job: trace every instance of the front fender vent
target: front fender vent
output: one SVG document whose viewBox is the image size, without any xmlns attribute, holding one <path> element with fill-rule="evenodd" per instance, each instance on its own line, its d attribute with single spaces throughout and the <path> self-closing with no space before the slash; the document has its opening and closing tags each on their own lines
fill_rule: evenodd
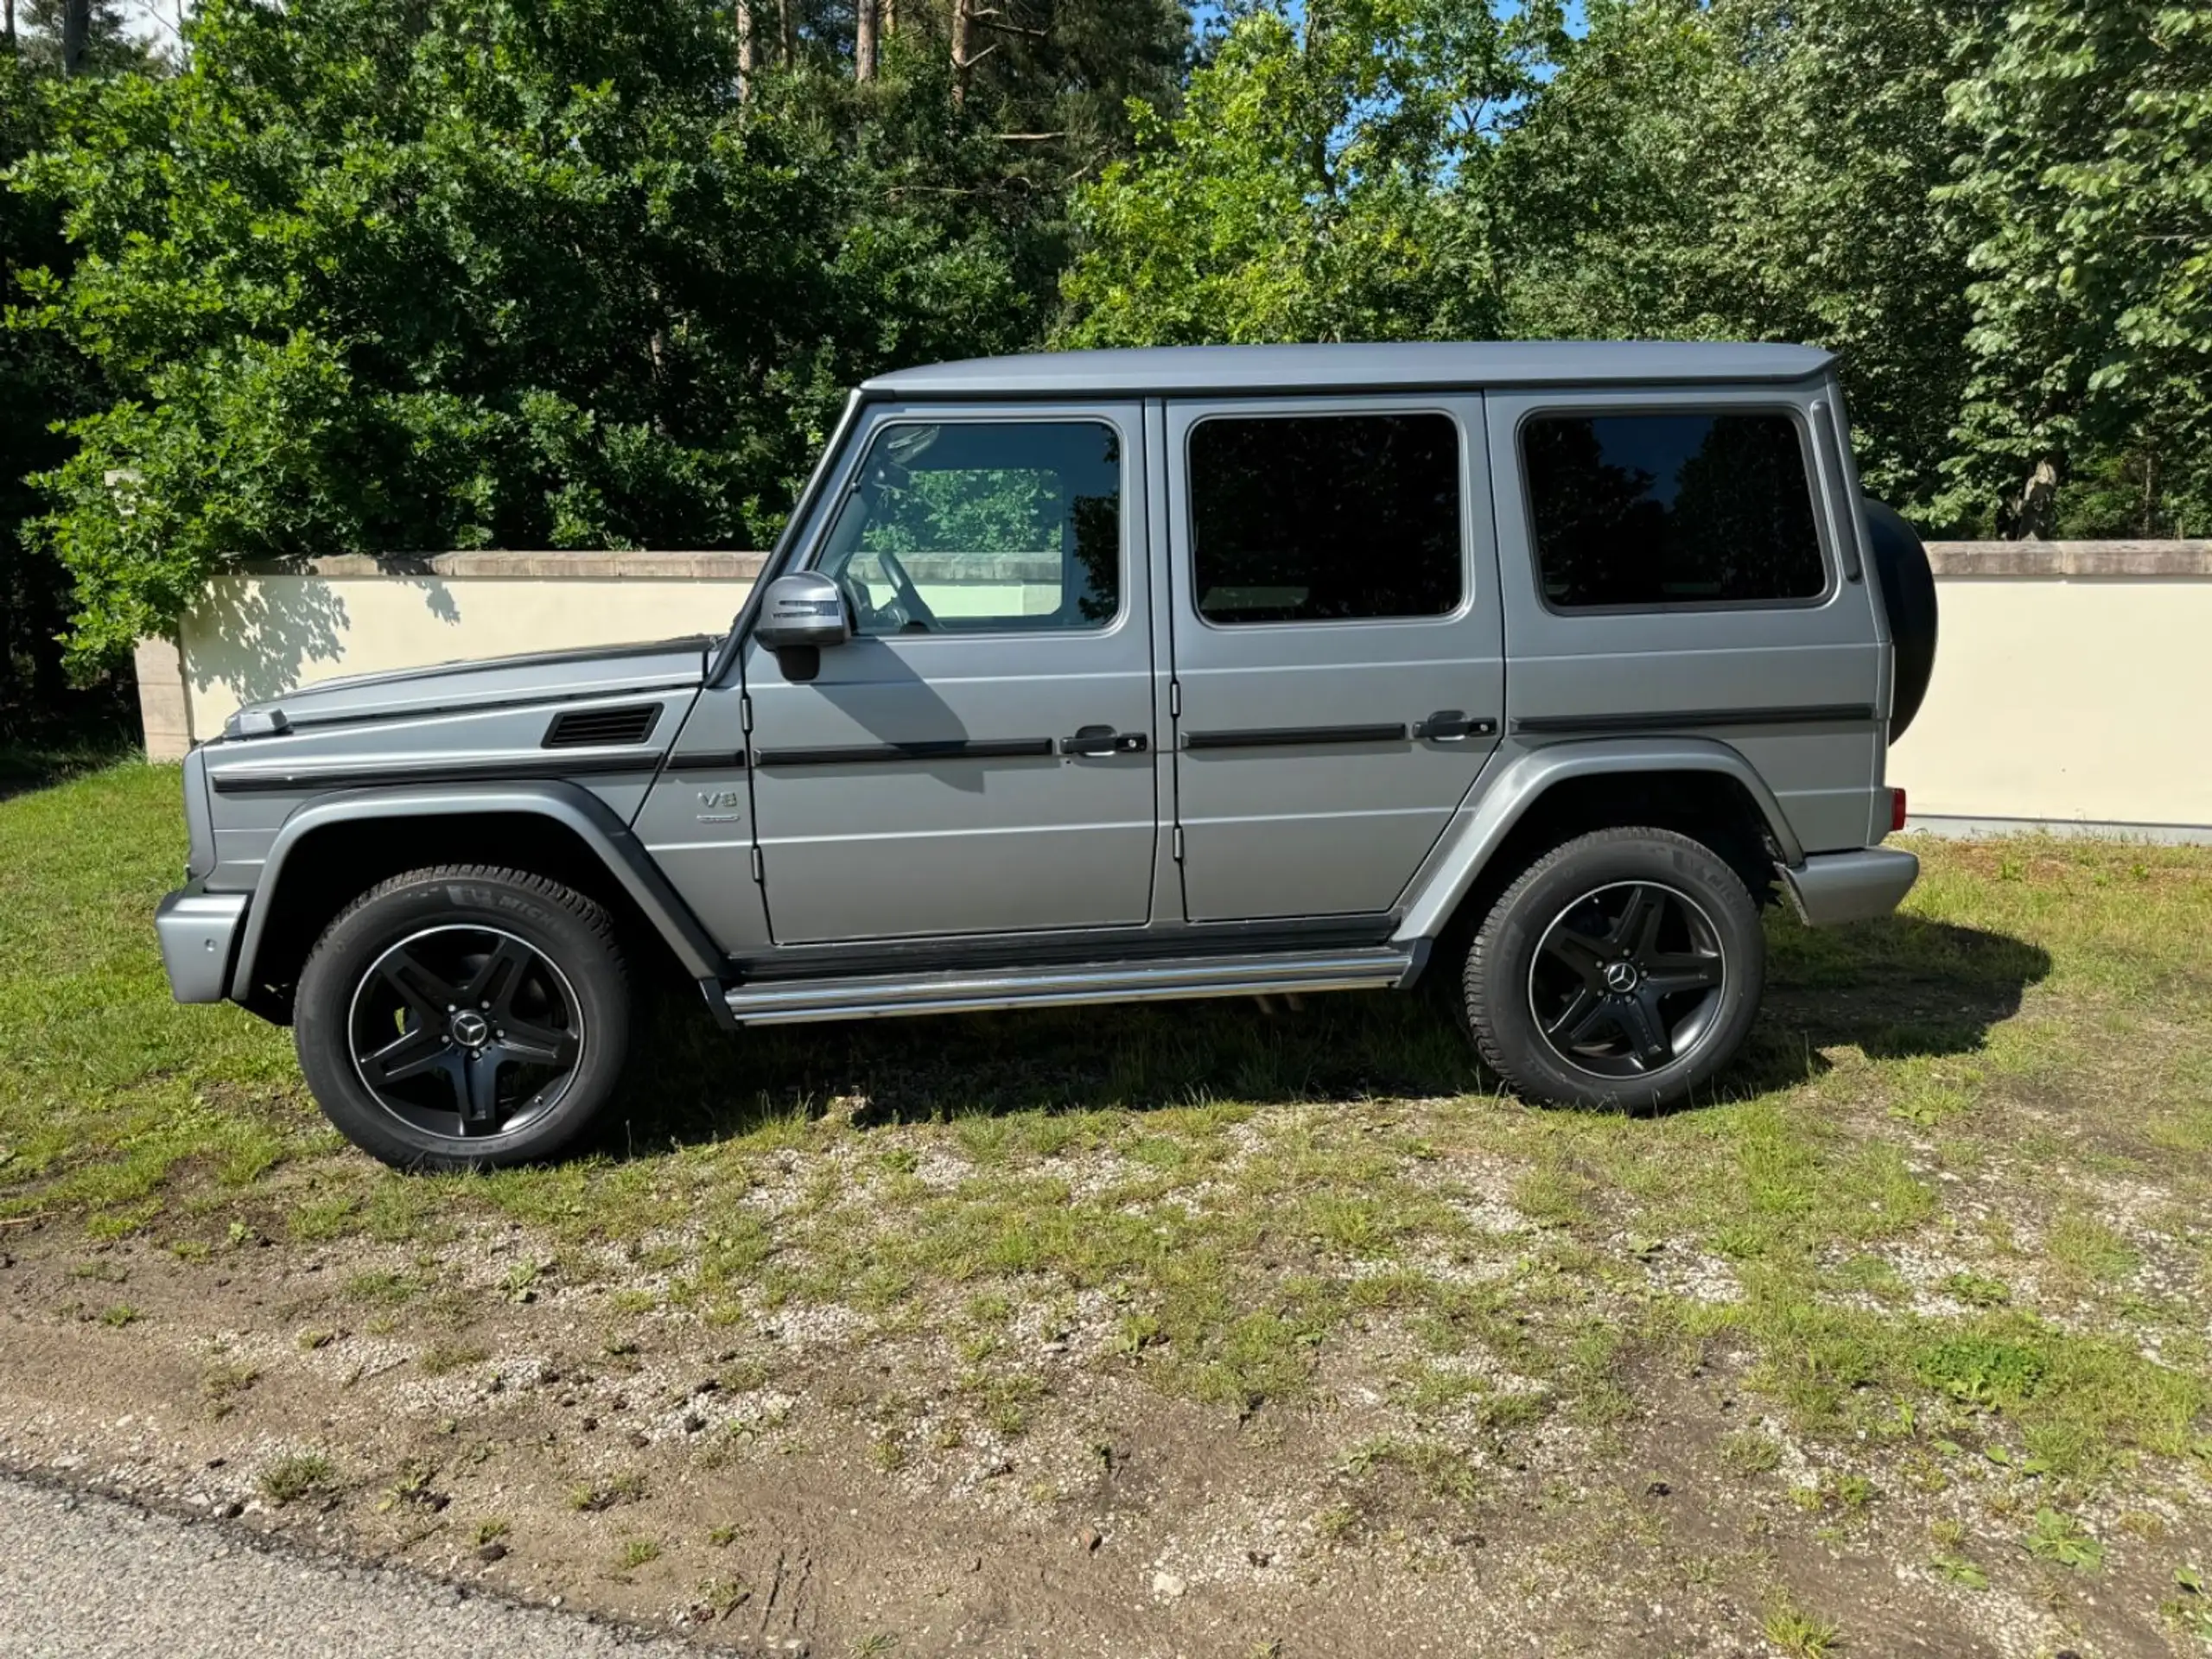
<svg viewBox="0 0 2212 1659">
<path fill-rule="evenodd" d="M 556 715 L 547 730 L 541 747 L 550 749 L 624 746 L 641 743 L 652 734 L 662 709 L 658 702 L 614 708 L 567 711 Z"/>
</svg>

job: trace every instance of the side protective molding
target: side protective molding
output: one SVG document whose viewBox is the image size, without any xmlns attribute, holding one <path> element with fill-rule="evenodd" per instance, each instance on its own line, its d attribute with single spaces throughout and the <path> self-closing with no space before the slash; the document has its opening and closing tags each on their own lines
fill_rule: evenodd
<svg viewBox="0 0 2212 1659">
<path fill-rule="evenodd" d="M 1719 740 L 1689 737 L 1609 739 L 1559 743 L 1521 750 L 1500 749 L 1409 889 L 1407 906 L 1393 943 L 1436 938 L 1492 855 L 1523 815 L 1548 789 L 1566 780 L 1597 775 L 1625 775 L 1689 772 L 1719 773 L 1741 785 L 1761 814 L 1787 865 L 1802 864 L 1804 851 L 1770 791 L 1740 753 Z"/>
<path fill-rule="evenodd" d="M 267 924 L 282 899 L 283 875 L 293 852 L 314 832 L 333 823 L 440 816 L 529 815 L 550 820 L 573 832 L 594 853 L 665 940 L 693 979 L 719 981 L 722 972 L 721 953 L 626 826 L 600 798 L 571 782 L 544 780 L 459 787 L 429 787 L 350 791 L 311 801 L 294 811 L 276 833 L 255 891 L 231 983 L 232 998 L 244 1001 L 251 992 L 255 963 Z"/>
</svg>

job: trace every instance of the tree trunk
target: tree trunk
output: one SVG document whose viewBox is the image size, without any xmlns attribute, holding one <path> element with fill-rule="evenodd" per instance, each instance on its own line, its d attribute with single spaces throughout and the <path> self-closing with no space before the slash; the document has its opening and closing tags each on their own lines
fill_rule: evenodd
<svg viewBox="0 0 2212 1659">
<path fill-rule="evenodd" d="M 878 36 L 879 22 L 877 0 L 855 0 L 855 73 L 856 81 L 864 82 L 874 79 L 878 72 Z"/>
<path fill-rule="evenodd" d="M 91 0 L 64 0 L 61 63 L 65 76 L 73 77 L 82 73 L 90 35 L 91 16 Z"/>
<path fill-rule="evenodd" d="M 741 103 L 750 96 L 758 67 L 756 18 L 750 0 L 735 0 L 734 16 L 737 41 L 738 97 Z"/>
<path fill-rule="evenodd" d="M 897 0 L 878 0 L 878 9 L 880 16 L 880 35 L 886 39 L 897 32 Z"/>
<path fill-rule="evenodd" d="M 950 22 L 950 61 L 953 77 L 952 97 L 956 107 L 964 105 L 972 59 L 969 51 L 972 35 L 972 0 L 951 0 Z"/>
<path fill-rule="evenodd" d="M 2038 461 L 2024 482 L 2017 501 L 2012 505 L 2008 539 L 2050 539 L 2055 528 L 2055 496 L 2062 475 L 2057 458 L 2047 456 Z"/>
<path fill-rule="evenodd" d="M 16 48 L 16 0 L 4 0 L 4 44 L 9 52 L 13 53 Z"/>
<path fill-rule="evenodd" d="M 797 0 L 781 0 L 782 63 L 785 68 L 796 67 L 797 60 Z"/>
</svg>

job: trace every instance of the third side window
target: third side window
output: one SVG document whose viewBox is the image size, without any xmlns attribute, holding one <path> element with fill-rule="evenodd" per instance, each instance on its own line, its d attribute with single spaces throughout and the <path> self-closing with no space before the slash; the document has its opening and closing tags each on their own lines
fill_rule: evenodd
<svg viewBox="0 0 2212 1659">
<path fill-rule="evenodd" d="M 1804 450 L 1796 422 L 1782 412 L 1539 415 L 1523 423 L 1522 442 L 1543 597 L 1554 608 L 1707 607 L 1814 600 L 1827 588 Z"/>
</svg>

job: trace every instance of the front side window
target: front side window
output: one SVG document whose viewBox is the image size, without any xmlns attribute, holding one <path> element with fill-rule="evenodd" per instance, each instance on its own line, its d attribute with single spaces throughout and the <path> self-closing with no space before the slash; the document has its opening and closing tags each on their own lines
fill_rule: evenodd
<svg viewBox="0 0 2212 1659">
<path fill-rule="evenodd" d="M 1782 412 L 1682 412 L 1532 416 L 1522 428 L 1522 442 L 1542 593 L 1547 604 L 1559 609 L 1698 607 L 1815 600 L 1827 588 L 1804 452 L 1795 421 Z"/>
<path fill-rule="evenodd" d="M 1199 615 L 1217 625 L 1426 617 L 1450 613 L 1464 597 L 1459 429 L 1446 415 L 1422 413 L 1205 419 L 1192 430 L 1188 448 L 1194 593 Z"/>
<path fill-rule="evenodd" d="M 894 423 L 877 434 L 834 524 L 817 568 L 845 589 L 861 634 L 1098 629 L 1113 620 L 1120 601 L 1122 482 L 1118 435 L 1111 425 L 1093 420 Z"/>
</svg>

